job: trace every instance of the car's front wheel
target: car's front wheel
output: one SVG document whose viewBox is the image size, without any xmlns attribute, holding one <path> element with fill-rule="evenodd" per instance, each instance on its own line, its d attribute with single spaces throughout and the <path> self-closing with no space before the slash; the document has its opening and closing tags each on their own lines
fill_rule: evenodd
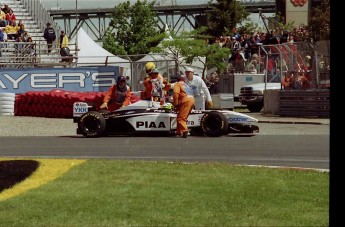
<svg viewBox="0 0 345 227">
<path fill-rule="evenodd" d="M 96 111 L 92 111 L 85 113 L 81 116 L 78 125 L 80 133 L 86 137 L 99 137 L 103 135 L 105 131 L 106 126 L 106 122 L 105 119 L 102 114 Z"/>
<path fill-rule="evenodd" d="M 214 111 L 210 111 L 212 112 L 205 113 L 202 118 L 200 124 L 201 127 L 203 131 L 206 136 L 214 137 L 218 137 L 223 135 L 227 133 L 228 127 L 228 121 L 224 114 L 220 112 Z"/>
</svg>

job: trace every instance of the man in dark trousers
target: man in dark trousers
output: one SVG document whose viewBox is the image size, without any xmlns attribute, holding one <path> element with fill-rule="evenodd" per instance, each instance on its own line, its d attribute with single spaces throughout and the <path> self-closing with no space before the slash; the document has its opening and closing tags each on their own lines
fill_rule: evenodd
<svg viewBox="0 0 345 227">
<path fill-rule="evenodd" d="M 56 39 L 56 35 L 55 30 L 51 27 L 51 23 L 48 22 L 46 25 L 47 26 L 44 31 L 44 39 L 46 40 L 48 48 L 48 53 L 51 53 L 52 49 L 53 43 Z"/>
</svg>

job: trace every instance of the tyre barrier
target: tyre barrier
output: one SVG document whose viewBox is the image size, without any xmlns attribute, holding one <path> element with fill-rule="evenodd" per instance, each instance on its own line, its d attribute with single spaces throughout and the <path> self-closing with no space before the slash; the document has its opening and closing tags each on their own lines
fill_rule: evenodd
<svg viewBox="0 0 345 227">
<path fill-rule="evenodd" d="M 87 102 L 88 104 L 97 108 L 102 104 L 104 96 L 104 92 L 81 92 L 67 91 L 59 89 L 54 89 L 50 91 L 29 91 L 25 93 L 21 94 L 17 94 L 15 98 L 14 113 L 15 116 L 31 116 L 38 117 L 61 118 L 73 118 L 73 102 Z"/>
<path fill-rule="evenodd" d="M 86 102 L 89 106 L 93 106 L 97 111 L 103 102 L 105 92 L 83 92 L 67 91 L 60 89 L 54 89 L 50 91 L 29 91 L 25 93 L 19 94 L 12 98 L 14 101 L 14 116 L 50 117 L 48 118 L 73 118 L 73 102 Z M 133 102 L 138 101 L 139 97 L 132 95 L 131 100 Z"/>
<path fill-rule="evenodd" d="M 0 93 L 0 116 L 5 116 L 5 115 L 9 116 L 13 116 L 14 115 L 15 97 L 15 93 Z"/>
</svg>

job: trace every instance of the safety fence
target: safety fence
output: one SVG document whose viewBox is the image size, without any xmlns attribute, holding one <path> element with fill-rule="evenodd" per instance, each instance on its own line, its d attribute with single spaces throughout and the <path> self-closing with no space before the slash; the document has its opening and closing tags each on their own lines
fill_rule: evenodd
<svg viewBox="0 0 345 227">
<path fill-rule="evenodd" d="M 270 45 L 263 45 L 260 52 L 262 68 L 264 68 L 267 82 L 281 82 L 284 89 L 300 90 L 301 89 L 309 89 L 313 88 L 315 89 L 330 88 L 330 44 L 329 40 L 313 43 L 302 42 L 298 43 L 289 43 Z M 275 78 L 279 80 L 274 81 Z"/>
</svg>

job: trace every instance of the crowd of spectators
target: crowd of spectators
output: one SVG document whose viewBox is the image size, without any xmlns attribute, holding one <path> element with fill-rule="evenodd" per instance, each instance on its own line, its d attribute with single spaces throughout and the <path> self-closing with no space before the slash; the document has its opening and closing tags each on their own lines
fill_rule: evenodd
<svg viewBox="0 0 345 227">
<path fill-rule="evenodd" d="M 0 5 L 0 57 L 2 52 L 1 49 L 11 43 L 15 47 L 16 55 L 34 55 L 35 51 L 33 51 L 34 45 L 33 47 L 32 39 L 26 30 L 24 24 L 22 20 L 17 20 L 15 13 L 9 6 L 7 3 L 4 3 L 2 7 Z"/>
<path fill-rule="evenodd" d="M 255 32 L 251 34 L 243 33 L 244 34 L 236 33 L 232 36 L 227 36 L 219 37 L 215 38 L 214 43 L 218 44 L 220 47 L 227 48 L 231 49 L 231 54 L 228 60 L 229 66 L 231 68 L 238 73 L 242 73 L 246 71 L 253 73 L 261 73 L 264 67 L 260 67 L 259 63 L 264 64 L 265 61 L 261 61 L 261 59 L 258 59 L 259 55 L 259 49 L 261 45 L 267 45 L 282 44 L 287 42 L 291 43 L 295 43 L 302 40 L 309 35 L 308 30 L 303 26 L 298 27 L 300 28 L 295 28 L 290 31 L 286 30 L 281 32 L 280 34 L 276 34 L 274 30 L 265 33 L 263 32 Z M 261 53 L 261 57 L 264 58 L 264 53 Z"/>
<path fill-rule="evenodd" d="M 280 75 L 279 65 L 277 61 L 277 54 L 268 53 L 268 58 L 266 58 L 266 53 L 263 51 L 259 52 L 259 48 L 264 45 L 271 45 L 289 43 L 296 43 L 305 40 L 309 35 L 309 33 L 305 26 L 301 26 L 298 28 L 294 28 L 290 31 L 286 30 L 282 31 L 278 34 L 272 30 L 268 32 L 255 32 L 251 34 L 244 33 L 240 34 L 235 32 L 233 36 L 228 36 L 216 37 L 213 43 L 218 45 L 223 48 L 229 48 L 231 53 L 228 59 L 228 71 L 231 71 L 235 73 L 243 73 L 245 72 L 253 74 L 262 73 L 267 69 L 268 73 L 268 80 L 278 78 L 276 82 L 283 81 L 285 75 Z M 294 65 L 287 66 L 290 68 L 285 73 L 290 75 L 294 74 L 296 78 L 298 77 L 300 81 L 303 81 L 303 88 L 308 88 L 311 79 L 310 74 L 310 56 L 306 56 L 303 60 L 309 69 L 297 71 Z M 206 76 L 205 81 L 209 88 L 213 92 L 219 90 L 219 80 L 217 73 L 213 73 Z M 213 87 L 218 87 L 217 90 Z"/>
</svg>

